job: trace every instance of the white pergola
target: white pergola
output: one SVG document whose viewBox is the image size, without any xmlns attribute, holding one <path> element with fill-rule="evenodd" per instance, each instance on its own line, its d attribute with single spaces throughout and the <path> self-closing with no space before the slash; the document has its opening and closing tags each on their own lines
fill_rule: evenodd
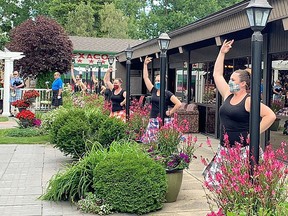
<svg viewBox="0 0 288 216">
<path fill-rule="evenodd" d="M 2 116 L 9 116 L 10 114 L 10 76 L 13 71 L 14 65 L 14 60 L 16 60 L 20 59 L 24 57 L 23 52 L 10 52 L 8 49 L 4 48 L 4 52 L 0 50 L 0 59 L 1 59 L 5 60 L 4 77 L 4 86 L 3 105 L 3 109 Z"/>
</svg>

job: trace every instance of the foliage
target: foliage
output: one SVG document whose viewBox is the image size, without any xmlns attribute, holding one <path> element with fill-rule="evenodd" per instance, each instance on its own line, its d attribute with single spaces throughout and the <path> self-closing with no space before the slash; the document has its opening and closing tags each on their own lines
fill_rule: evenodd
<svg viewBox="0 0 288 216">
<path fill-rule="evenodd" d="M 96 32 L 94 26 L 93 26 L 95 22 L 94 13 L 95 13 L 89 2 L 87 4 L 83 2 L 80 2 L 75 8 L 75 10 L 68 12 L 67 21 L 65 24 L 65 28 L 69 35 L 83 36 L 87 37 L 91 37 L 96 36 Z"/>
<path fill-rule="evenodd" d="M 49 82 L 50 86 L 52 84 L 54 80 L 54 75 L 53 77 L 54 71 L 50 72 L 47 71 L 47 72 L 39 74 L 38 75 L 37 77 L 36 88 L 41 89 L 46 89 L 47 87 L 45 83 L 45 82 Z"/>
<path fill-rule="evenodd" d="M 72 43 L 69 39 L 63 28 L 59 24 L 53 20 L 43 16 L 39 16 L 34 20 L 30 19 L 24 22 L 20 25 L 15 28 L 11 31 L 11 41 L 8 45 L 8 49 L 15 51 L 24 52 L 25 57 L 18 61 L 17 66 L 22 66 L 23 72 L 25 74 L 32 74 L 37 76 L 39 74 L 54 71 L 59 71 L 61 74 L 69 70 L 71 65 L 73 48 Z"/>
<path fill-rule="evenodd" d="M 8 117 L 4 117 L 0 116 L 0 122 L 5 122 L 9 120 Z"/>
<path fill-rule="evenodd" d="M 197 147 L 196 145 L 197 141 L 197 137 L 192 138 L 192 135 L 188 135 L 186 138 L 183 134 L 183 131 L 187 131 L 188 124 L 184 122 L 184 126 L 180 126 L 177 121 L 177 117 L 171 123 L 167 123 L 159 129 L 155 131 L 156 135 L 156 140 L 151 142 L 151 145 L 148 151 L 151 157 L 155 160 L 161 163 L 164 168 L 168 171 L 189 168 L 189 164 L 194 156 L 194 152 L 196 151 Z M 161 118 L 160 121 L 159 119 L 161 126 Z"/>
<path fill-rule="evenodd" d="M 48 131 L 52 130 L 52 125 L 54 121 L 55 121 L 58 116 L 64 115 L 64 113 L 68 113 L 69 110 L 68 110 L 62 106 L 58 107 L 60 108 L 54 109 L 52 110 L 43 114 L 41 120 L 42 118 L 42 123 L 41 128 L 44 130 Z"/>
<path fill-rule="evenodd" d="M 253 175 L 251 177 L 251 168 L 248 157 L 243 157 L 241 151 L 241 145 L 234 146 L 236 147 L 224 149 L 219 152 L 222 158 L 217 159 L 221 166 L 221 171 L 216 173 L 215 180 L 214 178 L 210 178 L 205 181 L 205 187 L 208 188 L 211 193 L 207 195 L 208 200 L 216 203 L 218 207 L 222 209 L 225 215 L 284 215 L 278 213 L 283 211 L 283 208 L 279 208 L 279 204 L 284 204 L 288 197 L 288 184 L 287 180 L 288 170 L 286 166 L 279 158 L 286 160 L 287 158 L 284 147 L 287 144 L 282 141 L 281 148 L 274 151 L 270 146 L 267 147 L 262 158 L 260 158 L 259 164 L 254 167 Z M 249 150 L 247 150 L 246 155 L 249 155 Z M 211 205 L 211 210 L 214 208 Z"/>
<path fill-rule="evenodd" d="M 96 140 L 100 143 L 105 147 L 109 147 L 112 142 L 115 141 L 128 137 L 127 132 L 127 126 L 121 119 L 113 118 L 106 118 L 106 120 L 102 122 L 102 123 L 96 135 Z"/>
<path fill-rule="evenodd" d="M 31 98 L 35 98 L 40 96 L 39 92 L 35 90 L 28 90 L 24 92 L 23 99 L 26 100 L 30 99 Z"/>
<path fill-rule="evenodd" d="M 26 108 L 30 106 L 30 102 L 29 104 L 26 100 L 22 99 L 18 99 L 20 100 L 17 100 L 11 103 L 11 105 L 16 107 L 19 108 Z"/>
<path fill-rule="evenodd" d="M 131 138 L 135 140 L 140 140 L 148 124 L 149 120 L 149 116 L 151 108 L 151 105 L 149 104 L 143 106 L 137 99 L 133 100 L 131 102 L 130 111 L 131 109 L 130 119 L 128 123 L 129 133 Z"/>
<path fill-rule="evenodd" d="M 110 4 L 105 4 L 103 8 L 99 12 L 100 17 L 101 27 L 100 29 L 103 35 L 103 37 L 112 38 L 124 38 L 122 39 L 128 38 L 128 17 L 125 17 L 122 11 L 118 9 L 116 9 L 114 4 L 112 3 Z"/>
<path fill-rule="evenodd" d="M 99 199 L 96 195 L 90 192 L 87 194 L 86 194 L 85 198 L 78 201 L 77 205 L 80 210 L 85 213 L 91 213 L 101 215 L 105 215 L 113 213 L 111 212 L 112 208 L 109 204 L 105 204 L 104 200 Z"/>
<path fill-rule="evenodd" d="M 27 130 L 25 129 L 12 128 L 10 129 L 1 129 L 0 132 L 0 144 L 45 144 L 49 142 L 49 136 L 45 134 L 36 136 L 28 137 L 13 137 L 7 135 L 10 133 L 10 132 L 14 134 L 15 133 L 10 131 L 19 130 Z M 33 128 L 34 130 L 37 128 Z M 21 133 L 20 131 L 19 133 Z"/>
<path fill-rule="evenodd" d="M 71 109 L 67 112 L 63 112 L 62 115 L 58 115 L 52 123 L 52 128 L 50 132 L 51 133 L 52 143 L 54 143 L 54 147 L 58 148 L 62 152 L 66 155 L 70 155 L 75 158 L 79 158 L 83 156 L 87 150 L 87 146 L 85 144 L 86 139 L 88 138 L 91 130 L 84 110 L 75 108 L 76 109 Z"/>
<path fill-rule="evenodd" d="M 109 153 L 106 155 L 105 160 L 101 160 L 94 170 L 94 181 L 93 186 L 96 196 L 106 201 L 110 205 L 112 206 L 113 211 L 129 213 L 142 214 L 157 210 L 162 208 L 167 188 L 165 170 L 157 163 L 151 159 L 148 155 L 144 153 L 138 145 L 133 145 L 128 143 L 118 144 L 111 144 Z"/>
<path fill-rule="evenodd" d="M 41 136 L 45 134 L 44 131 L 37 128 L 28 128 L 22 129 L 16 128 L 12 130 L 9 130 L 6 134 L 6 136 L 11 137 L 28 137 Z"/>
<path fill-rule="evenodd" d="M 3 50 L 4 46 L 9 42 L 9 35 L 8 37 L 7 33 L 2 33 L 1 28 L 0 29 L 0 50 Z"/>
<path fill-rule="evenodd" d="M 41 196 L 41 199 L 46 200 L 56 201 L 67 200 L 76 201 L 80 199 L 85 197 L 88 192 L 94 192 L 92 187 L 93 183 L 93 172 L 94 168 L 98 165 L 99 161 L 104 160 L 105 156 L 108 154 L 107 151 L 102 149 L 101 145 L 97 144 L 98 143 L 93 143 L 93 147 L 89 153 L 84 157 L 77 162 L 68 166 L 63 172 L 59 172 L 50 179 L 46 192 Z"/>
</svg>

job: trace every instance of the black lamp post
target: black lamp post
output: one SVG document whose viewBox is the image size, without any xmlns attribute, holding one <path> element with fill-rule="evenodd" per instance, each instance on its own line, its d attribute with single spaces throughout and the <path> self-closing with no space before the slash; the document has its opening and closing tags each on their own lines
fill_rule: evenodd
<svg viewBox="0 0 288 216">
<path fill-rule="evenodd" d="M 160 56 L 160 98 L 160 116 L 162 120 L 162 124 L 164 124 L 165 108 L 165 98 L 166 80 L 166 60 L 167 56 L 166 54 L 171 40 L 167 33 L 163 33 L 159 36 L 158 40 L 160 51 L 161 51 Z"/>
<path fill-rule="evenodd" d="M 86 72 L 85 76 L 86 82 L 86 88 L 88 85 L 88 78 L 89 66 L 87 64 L 86 68 Z"/>
<path fill-rule="evenodd" d="M 98 71 L 98 93 L 100 96 L 101 88 L 101 71 L 102 61 L 100 59 L 97 61 Z"/>
<path fill-rule="evenodd" d="M 114 56 L 113 55 L 109 55 L 108 60 L 110 66 L 108 67 L 112 68 L 112 65 L 114 61 Z M 112 73 L 110 73 L 110 82 L 112 79 Z"/>
<path fill-rule="evenodd" d="M 250 150 L 249 159 L 251 167 L 251 175 L 253 175 L 253 169 L 255 164 L 258 164 L 259 160 L 260 122 L 260 93 L 262 61 L 262 50 L 263 36 L 261 32 L 265 27 L 267 23 L 272 8 L 266 0 L 251 0 L 249 4 L 246 8 L 246 12 L 248 17 L 251 29 L 254 31 L 251 42 L 252 67 L 251 90 L 251 97 L 250 120 L 249 124 L 250 142 L 249 146 Z"/>
<path fill-rule="evenodd" d="M 93 64 L 94 63 L 90 62 L 90 94 L 92 94 L 92 87 L 93 83 L 92 76 L 93 70 L 92 72 L 93 68 Z"/>
<path fill-rule="evenodd" d="M 130 43 L 125 51 L 126 59 L 126 67 L 127 71 L 126 76 L 126 119 L 128 122 L 130 115 L 130 111 L 129 113 L 130 105 L 130 77 L 131 65 L 131 61 L 133 53 L 133 51 L 130 46 Z"/>
</svg>

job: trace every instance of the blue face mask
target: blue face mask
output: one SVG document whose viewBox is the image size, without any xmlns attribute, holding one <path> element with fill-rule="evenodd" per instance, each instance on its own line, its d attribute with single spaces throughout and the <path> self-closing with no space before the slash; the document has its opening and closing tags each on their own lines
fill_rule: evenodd
<svg viewBox="0 0 288 216">
<path fill-rule="evenodd" d="M 229 81 L 228 85 L 229 83 L 230 92 L 233 93 L 240 91 L 240 87 L 239 84 L 235 84 L 235 82 L 231 80 L 229 80 Z"/>
<path fill-rule="evenodd" d="M 155 87 L 157 90 L 160 89 L 160 82 L 155 82 Z"/>
</svg>

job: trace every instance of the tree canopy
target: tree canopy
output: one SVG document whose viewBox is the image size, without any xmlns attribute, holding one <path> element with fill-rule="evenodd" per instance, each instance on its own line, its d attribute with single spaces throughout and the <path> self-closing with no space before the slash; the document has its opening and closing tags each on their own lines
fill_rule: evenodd
<svg viewBox="0 0 288 216">
<path fill-rule="evenodd" d="M 11 42 L 9 43 L 7 48 L 13 51 L 24 52 L 25 57 L 21 59 L 17 62 L 16 66 L 22 66 L 23 74 L 29 74 L 36 75 L 47 72 L 56 71 L 63 73 L 67 72 L 70 68 L 72 57 L 73 50 L 72 43 L 62 27 L 58 23 L 51 19 L 43 16 L 39 16 L 34 19 L 36 20 L 29 19 L 18 26 L 11 31 Z"/>
<path fill-rule="evenodd" d="M 4 32 L 8 32 L 12 27 L 18 25 L 27 19 L 39 15 L 45 15 L 54 19 L 63 26 L 68 33 L 72 35 L 84 36 L 111 37 L 142 39 L 147 39 L 157 37 L 161 32 L 170 31 L 181 27 L 241 1 L 243 0 L 104 0 L 20 0 L 0 0 L 0 27 Z M 124 33 L 117 31 L 121 27 Z M 111 10 L 114 5 L 115 9 Z"/>
</svg>

